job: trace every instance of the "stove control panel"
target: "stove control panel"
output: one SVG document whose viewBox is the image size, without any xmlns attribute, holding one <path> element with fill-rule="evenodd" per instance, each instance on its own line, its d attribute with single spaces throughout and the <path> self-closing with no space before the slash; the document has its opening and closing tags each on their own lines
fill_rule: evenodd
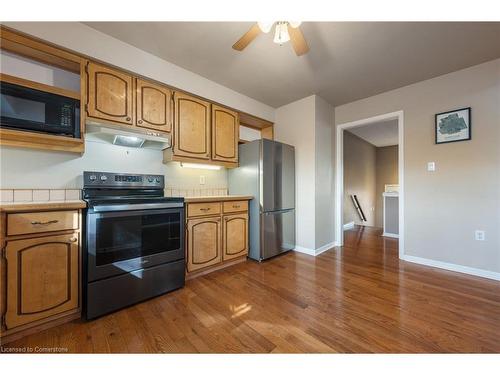
<svg viewBox="0 0 500 375">
<path fill-rule="evenodd" d="M 84 171 L 83 176 L 84 184 L 84 188 L 97 188 L 101 187 L 112 188 L 140 188 L 142 189 L 147 188 L 164 189 L 164 176 L 160 175 L 152 175 L 132 174 L 118 173 L 100 172 Z"/>
</svg>

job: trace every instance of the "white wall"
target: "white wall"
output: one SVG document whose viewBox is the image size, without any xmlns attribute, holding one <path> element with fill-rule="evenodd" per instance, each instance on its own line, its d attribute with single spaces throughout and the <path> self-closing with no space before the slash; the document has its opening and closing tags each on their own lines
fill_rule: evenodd
<svg viewBox="0 0 500 375">
<path fill-rule="evenodd" d="M 41 63 L 35 61 L 0 49 L 0 71 L 3 73 L 41 83 L 78 92 L 80 91 L 80 77 L 78 74 Z"/>
<path fill-rule="evenodd" d="M 2 24 L 74 51 L 114 65 L 203 97 L 270 121 L 274 122 L 274 108 L 264 104 L 219 84 L 164 60 L 96 30 L 86 25 L 76 22 L 2 22 Z"/>
<path fill-rule="evenodd" d="M 316 238 L 315 243 L 315 249 L 330 244 L 334 241 L 334 225 L 333 221 L 334 215 L 334 200 L 332 152 L 332 145 L 331 141 L 334 123 L 334 108 L 319 96 L 315 96 L 315 204 L 316 208 L 315 217 L 316 228 L 315 233 Z"/>
<path fill-rule="evenodd" d="M 311 96 L 276 109 L 276 118 L 274 130 L 274 134 L 275 140 L 295 146 L 296 202 L 296 245 L 308 249 L 315 249 L 315 136 L 315 96 Z"/>
<path fill-rule="evenodd" d="M 415 261 L 426 262 L 430 259 L 434 264 L 467 267 L 467 272 L 483 271 L 496 273 L 500 277 L 500 58 L 489 62 L 344 105 L 335 108 L 335 123 L 341 124 L 399 110 L 404 110 L 404 156 L 405 254 Z M 472 107 L 472 140 L 438 145 L 434 145 L 434 114 L 464 107 Z M 474 234 L 475 229 L 486 230 L 486 241 L 475 241 Z M 428 172 L 425 165 L 430 161 L 436 162 L 436 172 Z"/>
<path fill-rule="evenodd" d="M 211 170 L 189 169 L 183 168 L 176 162 L 162 164 L 162 151 L 149 149 L 130 148 L 91 141 L 86 141 L 86 153 L 82 156 L 61 152 L 46 152 L 42 150 L 33 150 L 9 147 L 0 147 L 0 189 L 18 189 L 22 188 L 33 189 L 49 188 L 53 189 L 68 188 L 82 188 L 82 175 L 85 170 L 129 173 L 156 174 L 165 175 L 165 185 L 181 188 L 194 188 L 227 187 L 227 173 L 225 169 L 217 171 Z M 199 175 L 205 176 L 205 185 L 199 185 Z"/>
<path fill-rule="evenodd" d="M 376 195 L 376 147 L 370 143 L 360 138 L 347 130 L 343 133 L 343 164 L 344 186 L 343 209 L 343 223 L 345 224 L 353 222 L 358 225 L 370 226 L 374 226 L 376 219 L 375 215 Z M 366 222 L 362 221 L 351 199 L 351 195 L 356 195 L 360 205 L 366 218 Z"/>
<path fill-rule="evenodd" d="M 243 140 L 250 141 L 261 139 L 261 134 L 260 130 L 255 129 L 244 126 L 240 126 L 239 129 L 239 139 Z"/>
<path fill-rule="evenodd" d="M 320 97 L 314 95 L 278 108 L 277 107 L 274 134 L 276 140 L 282 142 L 293 145 L 295 149 L 296 179 L 296 240 L 297 248 L 313 253 L 317 249 L 333 242 L 334 232 L 333 219 L 334 215 L 333 210 L 332 155 L 331 137 L 334 120 L 334 112 L 332 107 Z"/>
</svg>

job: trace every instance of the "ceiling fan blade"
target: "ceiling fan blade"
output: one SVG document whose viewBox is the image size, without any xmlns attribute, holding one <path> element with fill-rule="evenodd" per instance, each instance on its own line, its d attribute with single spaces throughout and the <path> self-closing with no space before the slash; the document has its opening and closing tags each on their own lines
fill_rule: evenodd
<svg viewBox="0 0 500 375">
<path fill-rule="evenodd" d="M 294 28 L 289 25 L 288 26 L 288 32 L 290 37 L 291 43 L 294 49 L 297 56 L 299 56 L 303 55 L 309 51 L 309 48 L 307 43 L 299 27 L 295 28 Z"/>
<path fill-rule="evenodd" d="M 256 23 L 231 47 L 236 50 L 241 51 L 245 48 L 261 33 L 261 29 L 259 27 L 257 23 Z"/>
</svg>

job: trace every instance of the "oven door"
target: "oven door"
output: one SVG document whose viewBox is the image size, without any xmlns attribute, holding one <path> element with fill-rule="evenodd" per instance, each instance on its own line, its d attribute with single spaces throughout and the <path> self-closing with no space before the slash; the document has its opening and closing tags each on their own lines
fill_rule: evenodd
<svg viewBox="0 0 500 375">
<path fill-rule="evenodd" d="M 86 261 L 87 279 L 90 282 L 168 262 L 184 259 L 184 208 L 169 208 L 165 209 L 135 210 L 112 212 L 95 212 L 91 210 L 87 213 L 87 232 L 86 239 L 87 257 Z"/>
</svg>

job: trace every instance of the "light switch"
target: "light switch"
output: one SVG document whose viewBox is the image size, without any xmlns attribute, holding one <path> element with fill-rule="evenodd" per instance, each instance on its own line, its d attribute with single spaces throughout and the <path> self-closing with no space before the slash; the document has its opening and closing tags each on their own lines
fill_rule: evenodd
<svg viewBox="0 0 500 375">
<path fill-rule="evenodd" d="M 205 183 L 205 177 L 204 175 L 200 175 L 200 185 L 204 185 Z"/>
<path fill-rule="evenodd" d="M 427 170 L 431 172 L 434 172 L 436 169 L 435 162 L 428 162 L 427 165 Z"/>
</svg>

